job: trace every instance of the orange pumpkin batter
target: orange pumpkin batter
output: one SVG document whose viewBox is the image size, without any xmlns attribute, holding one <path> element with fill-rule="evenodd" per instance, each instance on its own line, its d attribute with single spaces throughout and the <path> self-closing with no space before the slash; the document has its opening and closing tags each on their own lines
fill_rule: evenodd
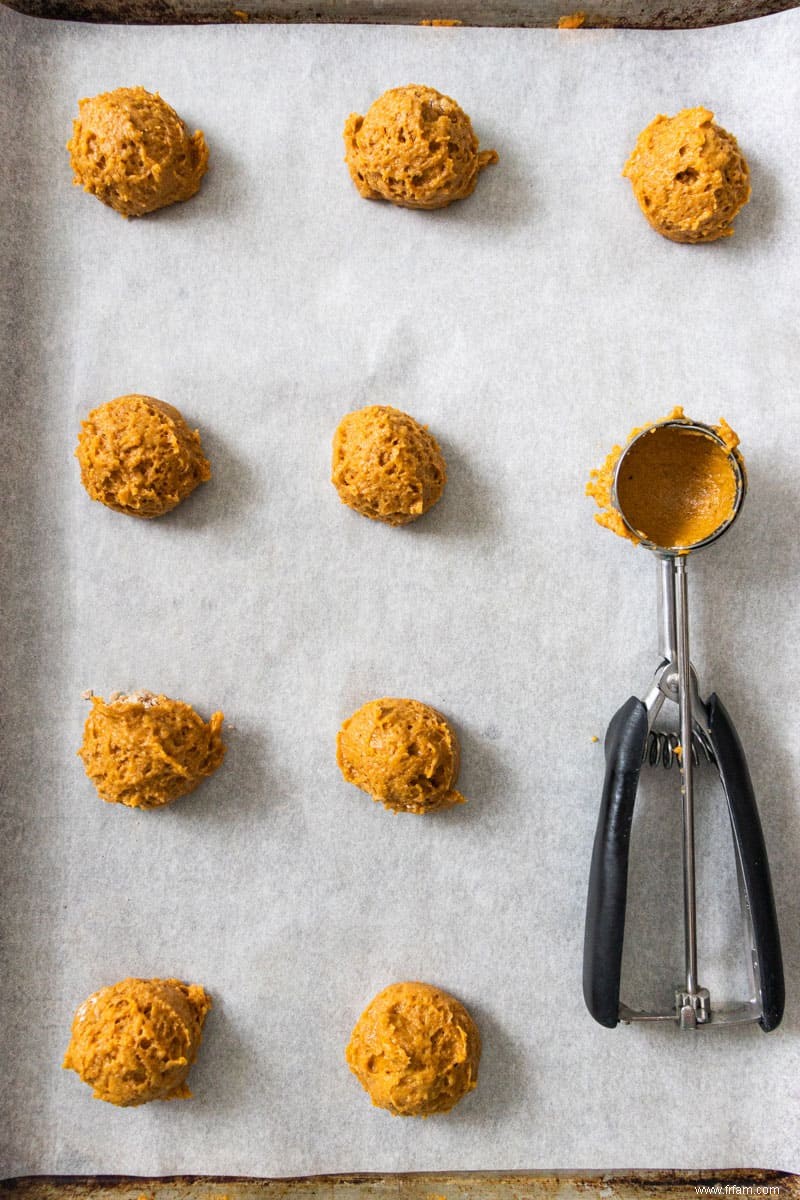
<svg viewBox="0 0 800 1200">
<path fill-rule="evenodd" d="M 377 995 L 362 1014 L 353 1030 L 346 1052 L 347 1063 L 371 1098 L 373 1105 L 386 1109 L 393 1115 L 425 1117 L 450 1110 L 477 1085 L 481 1046 L 479 1031 L 464 1006 L 451 995 L 426 983 L 404 982 L 390 985 Z"/>
<path fill-rule="evenodd" d="M 203 453 L 198 431 L 190 428 L 179 411 L 171 405 L 147 396 L 132 394 L 116 398 L 91 411 L 82 423 L 76 452 L 83 484 L 90 497 L 117 511 L 141 518 L 152 518 L 170 511 L 211 475 L 210 466 Z"/>
<path fill-rule="evenodd" d="M 224 717 L 222 712 L 215 712 L 207 724 L 190 705 L 145 691 L 112 697 L 107 703 L 99 696 L 92 697 L 92 709 L 85 723 L 83 742 L 79 752 L 86 772 L 104 801 L 144 809 L 161 807 L 192 791 L 222 764 L 225 753 L 221 732 Z"/>
<path fill-rule="evenodd" d="M 458 775 L 460 755 L 456 734 L 443 716 L 434 709 L 416 700 L 385 698 L 368 702 L 344 722 L 337 738 L 337 761 L 345 780 L 369 794 L 387 808 L 397 812 L 428 813 L 464 802 L 464 798 L 455 788 Z"/>
<path fill-rule="evenodd" d="M 92 1089 L 95 1098 L 120 1106 L 136 1106 L 152 1101 L 190 1098 L 191 1094 L 185 1080 L 199 1049 L 204 1021 L 212 1000 L 200 985 L 183 983 L 176 979 L 141 979 L 129 978 L 92 994 L 76 1011 L 63 1067 L 75 1071 Z"/>
<path fill-rule="evenodd" d="M 343 503 L 367 517 L 396 526 L 405 525 L 419 518 L 440 499 L 446 482 L 446 466 L 438 443 L 426 428 L 409 415 L 389 406 L 370 406 L 346 415 L 337 428 L 333 439 L 332 480 Z"/>
<path fill-rule="evenodd" d="M 737 480 L 729 455 L 734 452 L 743 469 L 743 463 L 737 449 L 739 438 L 723 419 L 713 430 L 723 439 L 724 447 L 707 435 L 684 427 L 692 424 L 678 406 L 663 421 L 635 429 L 630 434 L 626 447 L 638 437 L 636 444 L 626 453 L 624 465 L 617 478 L 617 507 L 613 493 L 615 474 L 624 448 L 618 445 L 613 447 L 601 468 L 592 471 L 585 491 L 602 509 L 594 519 L 614 532 L 635 542 L 646 540 L 663 549 L 687 549 L 711 536 L 733 516 L 737 493 Z M 632 531 L 623 519 L 622 511 L 636 532 Z"/>
<path fill-rule="evenodd" d="M 174 109 L 157 94 L 151 94 L 141 87 L 121 88 L 79 101 L 79 116 L 73 123 L 73 136 L 67 144 L 74 173 L 74 182 L 126 217 L 141 216 L 179 201 L 185 201 L 197 192 L 208 165 L 208 150 L 201 130 L 191 135 Z"/>
<path fill-rule="evenodd" d="M 710 242 L 733 234 L 733 219 L 750 198 L 749 168 L 734 137 L 713 121 L 713 113 L 702 107 L 681 110 L 675 117 L 657 116 L 640 134 L 622 173 L 631 181 L 637 200 L 647 220 L 658 233 L 674 242 L 693 243 Z"/>
<path fill-rule="evenodd" d="M 372 104 L 365 117 L 354 113 L 348 117 L 344 131 L 347 164 L 354 183 L 362 196 L 371 200 L 383 199 L 402 207 L 421 209 L 438 209 L 469 196 L 475 188 L 479 173 L 499 158 L 495 151 L 481 151 L 468 116 L 453 99 L 429 87 L 413 84 L 388 90 Z"/>
<path fill-rule="evenodd" d="M 572 30 L 581 28 L 585 25 L 586 19 L 586 14 L 582 11 L 576 11 L 571 13 L 560 16 L 557 22 L 557 28 L 561 30 Z"/>
</svg>

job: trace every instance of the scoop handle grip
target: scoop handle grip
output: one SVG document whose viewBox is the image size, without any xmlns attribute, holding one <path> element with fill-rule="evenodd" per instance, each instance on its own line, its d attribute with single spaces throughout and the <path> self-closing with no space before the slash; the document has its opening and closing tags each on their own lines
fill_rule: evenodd
<svg viewBox="0 0 800 1200">
<path fill-rule="evenodd" d="M 780 938 L 769 867 L 764 839 L 753 788 L 744 752 L 734 726 L 722 702 L 714 693 L 708 702 L 709 736 L 726 797 L 741 870 L 742 880 L 752 926 L 755 976 L 761 995 L 762 1015 L 758 1022 L 763 1030 L 768 1032 L 778 1027 L 784 1013 L 785 989 Z"/>
<path fill-rule="evenodd" d="M 630 836 L 634 807 L 647 735 L 647 715 L 645 706 L 639 698 L 631 696 L 610 721 L 604 744 L 606 768 L 600 813 L 596 830 L 590 871 L 584 943 L 583 988 L 585 1002 L 592 1017 L 602 1025 L 611 1028 L 618 1024 L 620 984 L 627 894 Z"/>
</svg>

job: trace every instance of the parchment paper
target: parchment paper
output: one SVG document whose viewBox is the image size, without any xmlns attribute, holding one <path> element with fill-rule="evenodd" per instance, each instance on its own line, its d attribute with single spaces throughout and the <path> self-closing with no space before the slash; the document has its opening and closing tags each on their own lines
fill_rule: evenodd
<svg viewBox="0 0 800 1200">
<path fill-rule="evenodd" d="M 686 34 L 353 27 L 114 28 L 49 24 L 2 12 L 5 419 L 3 423 L 5 771 L 1 865 L 5 896 L 3 1172 L 290 1174 L 368 1170 L 759 1166 L 800 1170 L 798 914 L 797 553 L 800 13 Z M 725 417 L 741 432 L 751 489 L 738 526 L 691 562 L 693 649 L 703 691 L 722 695 L 746 745 L 765 827 L 784 942 L 789 1000 L 783 1028 L 767 1037 L 754 1027 L 681 1036 L 673 1027 L 601 1029 L 587 1016 L 580 989 L 586 879 L 600 794 L 604 727 L 623 699 L 646 688 L 656 663 L 655 560 L 596 527 L 582 485 L 611 443 L 679 401 L 698 419 Z M 215 999 L 188 1101 L 116 1111 L 60 1067 L 74 1008 L 94 989 L 128 975 L 174 975 L 205 984 Z M 344 1046 L 361 1008 L 389 981 L 423 978 L 455 992 L 473 1012 L 486 1043 L 478 1090 L 446 1118 L 404 1122 L 373 1108 L 344 1063 Z M 359 199 L 342 164 L 342 123 L 391 85 L 424 81 L 456 97 L 500 156 L 469 201 L 437 214 L 412 213 Z M 65 143 L 79 96 L 137 83 L 161 92 L 209 140 L 212 168 L 197 199 L 148 219 L 128 222 L 71 186 Z M 156 689 L 228 716 L 228 760 L 204 788 L 165 811 L 142 813 L 100 803 L 75 756 L 87 707 L 80 692 Z M 738 137 L 752 168 L 753 196 L 729 242 L 679 247 L 652 234 L 619 173 L 638 132 L 655 114 L 702 102 Z M 80 419 L 91 406 L 133 390 L 175 403 L 201 431 L 215 477 L 169 518 L 140 523 L 88 502 L 72 455 Z M 425 818 L 391 815 L 341 780 L 333 755 L 337 726 L 362 702 L 380 695 L 417 696 L 448 713 L 462 737 L 464 808 Z M 405 531 L 378 526 L 342 507 L 328 480 L 331 433 L 344 411 L 372 402 L 394 404 L 429 424 L 445 450 L 450 477 L 442 503 Z M 678 776 L 647 775 L 635 830 L 624 991 L 628 1003 L 668 1005 L 682 972 Z M 744 995 L 743 943 L 725 805 L 706 772 L 698 819 L 702 979 L 717 1004 Z"/>
</svg>

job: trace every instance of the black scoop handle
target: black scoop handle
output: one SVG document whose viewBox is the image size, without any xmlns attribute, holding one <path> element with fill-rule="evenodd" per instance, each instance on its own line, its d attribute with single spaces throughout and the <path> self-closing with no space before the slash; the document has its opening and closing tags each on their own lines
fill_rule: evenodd
<svg viewBox="0 0 800 1200">
<path fill-rule="evenodd" d="M 780 938 L 766 850 L 752 783 L 743 750 L 734 726 L 722 702 L 714 693 L 708 702 L 710 740 L 726 795 L 733 832 L 739 852 L 743 882 L 751 917 L 755 955 L 754 968 L 764 1010 L 758 1024 L 767 1033 L 779 1026 L 784 1012 L 785 989 Z"/>
<path fill-rule="evenodd" d="M 633 695 L 616 713 L 609 725 L 604 744 L 606 769 L 601 808 L 596 831 L 590 872 L 584 945 L 583 984 L 584 998 L 589 1012 L 601 1025 L 611 1028 L 618 1024 L 621 970 L 626 906 L 630 836 L 634 807 L 647 735 L 647 717 L 645 704 Z"/>
</svg>

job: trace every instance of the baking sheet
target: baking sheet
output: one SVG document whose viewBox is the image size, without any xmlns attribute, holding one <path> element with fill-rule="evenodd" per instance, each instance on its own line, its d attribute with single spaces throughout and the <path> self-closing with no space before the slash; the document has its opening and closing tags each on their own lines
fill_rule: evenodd
<svg viewBox="0 0 800 1200">
<path fill-rule="evenodd" d="M 320 22 L 372 22 L 388 24 L 418 24 L 420 20 L 431 16 L 433 10 L 427 0 L 242 0 L 246 7 L 235 7 L 227 0 L 12 0 L 9 6 L 26 14 L 60 19 L 154 24 L 263 21 Z M 795 0 L 705 0 L 701 6 L 686 0 L 601 0 L 585 10 L 585 26 L 633 28 L 693 28 L 749 19 L 798 6 Z M 555 27 L 565 10 L 560 0 L 436 0 L 435 15 L 439 18 L 454 18 L 466 25 L 489 26 Z"/>
<path fill-rule="evenodd" d="M 4 768 L 3 1173 L 204 1173 L 276 1176 L 345 1171 L 756 1166 L 800 1170 L 797 866 L 797 362 L 800 173 L 791 143 L 800 110 L 800 13 L 689 34 L 306 27 L 131 29 L 50 25 L 2 11 L 4 332 Z M 691 563 L 694 654 L 704 692 L 718 690 L 740 727 L 761 806 L 784 942 L 789 1002 L 783 1028 L 766 1038 L 755 1027 L 680 1037 L 673 1028 L 600 1029 L 584 1011 L 580 982 L 585 889 L 603 770 L 600 736 L 619 703 L 646 686 L 655 664 L 655 561 L 596 527 L 582 483 L 613 440 L 679 401 L 701 420 L 726 416 L 742 436 L 751 489 L 737 527 Z M 60 1064 L 74 1007 L 91 991 L 126 975 L 175 975 L 205 984 L 215 999 L 188 1102 L 121 1111 L 100 1103 Z M 388 981 L 421 977 L 455 992 L 475 1015 L 485 1042 L 479 1089 L 446 1118 L 404 1122 L 372 1108 L 342 1060 L 347 1036 L 363 1005 Z M 361 201 L 342 164 L 341 125 L 387 87 L 415 79 L 457 96 L 499 158 L 469 201 L 433 215 Z M 78 97 L 135 82 L 160 92 L 209 139 L 212 169 L 193 202 L 128 224 L 71 186 L 65 144 Z M 229 758 L 203 789 L 162 812 L 139 813 L 100 803 L 75 756 L 86 711 L 80 692 L 148 687 L 227 714 Z M 638 131 L 655 113 L 706 102 L 738 137 L 752 167 L 754 195 L 730 241 L 706 247 L 675 247 L 648 230 L 619 171 Z M 215 478 L 166 519 L 139 524 L 87 501 L 72 454 L 80 418 L 93 404 L 134 389 L 174 402 L 201 431 Z M 333 754 L 338 724 L 364 700 L 385 694 L 417 696 L 448 713 L 462 737 L 464 808 L 421 819 L 393 816 L 341 781 Z M 440 506 L 405 531 L 376 526 L 341 506 L 328 480 L 330 435 L 343 412 L 368 403 L 392 403 L 427 422 L 444 447 L 451 478 Z M 682 967 L 677 779 L 649 774 L 635 830 L 624 996 L 632 1004 L 667 1003 Z M 719 794 L 708 784 L 699 811 L 701 977 L 718 1003 L 746 987 L 730 837 Z"/>
<path fill-rule="evenodd" d="M 667 1200 L 682 1200 L 699 1195 L 698 1188 L 717 1189 L 706 1194 L 769 1196 L 784 1200 L 800 1195 L 799 1176 L 762 1170 L 687 1172 L 674 1171 L 642 1172 L 535 1173 L 447 1172 L 375 1175 L 365 1174 L 282 1179 L 259 1179 L 181 1176 L 172 1178 L 43 1176 L 18 1178 L 0 1183 L 2 1200 L 102 1200 L 173 1200 L 332 1200 L 396 1200 L 399 1195 L 405 1200 L 520 1200 L 587 1200 L 594 1195 L 604 1200 L 640 1200 L 646 1196 Z"/>
</svg>

